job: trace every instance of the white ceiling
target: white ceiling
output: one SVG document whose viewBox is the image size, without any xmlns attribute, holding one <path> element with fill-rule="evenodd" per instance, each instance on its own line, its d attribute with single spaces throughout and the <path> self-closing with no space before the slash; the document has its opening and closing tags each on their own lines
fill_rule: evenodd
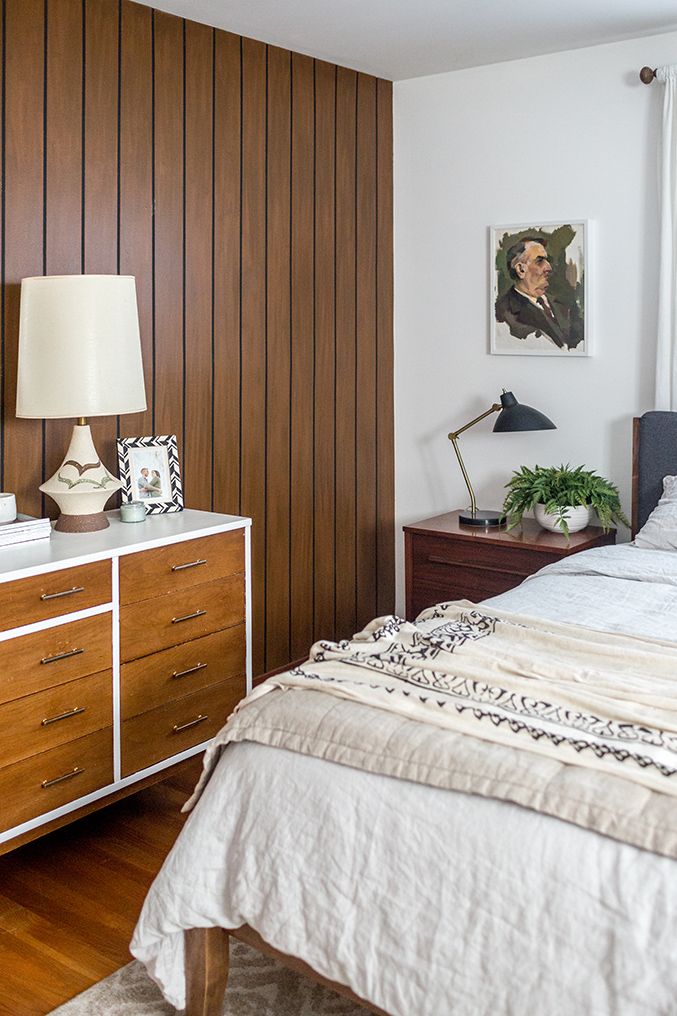
<svg viewBox="0 0 677 1016">
<path fill-rule="evenodd" d="M 677 0 L 469 0 L 139 0 L 149 6 L 253 38 L 395 80 L 577 48 L 677 30 Z"/>
</svg>

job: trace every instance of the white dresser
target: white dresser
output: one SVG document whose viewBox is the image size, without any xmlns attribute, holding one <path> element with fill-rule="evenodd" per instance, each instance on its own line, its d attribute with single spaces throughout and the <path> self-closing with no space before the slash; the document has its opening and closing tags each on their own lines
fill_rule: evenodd
<svg viewBox="0 0 677 1016">
<path fill-rule="evenodd" d="M 250 519 L 185 509 L 179 513 L 151 516 L 141 523 L 120 523 L 119 512 L 109 512 L 110 528 L 91 534 L 52 533 L 51 539 L 0 550 L 0 854 L 56 825 L 72 820 L 111 796 L 120 796 L 204 748 L 251 685 Z"/>
</svg>

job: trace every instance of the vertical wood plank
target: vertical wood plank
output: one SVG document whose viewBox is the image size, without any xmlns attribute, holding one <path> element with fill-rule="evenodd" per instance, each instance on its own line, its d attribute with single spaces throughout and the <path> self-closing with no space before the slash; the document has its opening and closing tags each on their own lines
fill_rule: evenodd
<svg viewBox="0 0 677 1016">
<path fill-rule="evenodd" d="M 355 72 L 338 67 L 337 73 L 336 142 L 336 418 L 336 637 L 350 637 L 356 629 L 356 505 L 355 501 L 356 437 L 355 413 L 356 359 L 356 222 L 355 194 L 356 184 L 356 119 L 357 77 Z"/>
<path fill-rule="evenodd" d="M 219 31 L 216 35 L 215 76 L 214 158 L 215 162 L 214 213 L 214 445 L 213 457 L 214 489 L 213 510 L 238 514 L 240 502 L 240 316 L 241 142 L 241 41 L 239 36 Z"/>
<path fill-rule="evenodd" d="M 120 77 L 120 200 L 119 223 L 120 245 L 119 253 L 120 274 L 135 276 L 147 403 L 147 412 L 120 416 L 120 436 L 140 436 L 153 434 L 152 394 L 153 390 L 153 330 L 152 326 L 153 234 L 152 145 L 153 128 L 152 35 L 152 10 L 128 0 L 121 0 Z"/>
<path fill-rule="evenodd" d="M 252 518 L 252 576 L 254 629 L 258 634 L 253 647 L 253 673 L 261 673 L 264 665 L 265 621 L 265 473 L 266 317 L 266 202 L 266 46 L 243 38 L 242 43 L 242 129 L 243 163 L 246 168 L 242 181 L 242 244 L 241 337 L 242 370 L 241 429 L 241 512 Z"/>
<path fill-rule="evenodd" d="M 73 43 L 82 40 L 82 0 L 62 0 L 57 4 L 48 5 L 47 31 L 47 57 L 45 162 L 46 166 L 45 225 L 45 271 L 47 275 L 78 274 L 82 271 L 82 46 Z M 65 456 L 74 420 L 45 420 L 45 479 L 53 474 Z M 46 508 L 55 518 L 59 508 L 48 498 Z M 107 465 L 115 470 L 116 463 L 108 460 Z"/>
<path fill-rule="evenodd" d="M 154 130 L 154 190 L 155 194 L 154 245 L 155 399 L 155 433 L 182 435 L 183 419 L 183 101 L 183 21 L 156 10 L 154 26 L 154 85 L 155 105 Z"/>
<path fill-rule="evenodd" d="M 84 11 L 85 26 L 84 73 L 84 200 L 83 271 L 94 274 L 116 274 L 118 261 L 118 96 L 119 0 L 104 4 L 99 0 L 86 0 Z M 116 449 L 117 417 L 97 417 L 89 420 L 95 447 L 110 470 L 117 474 Z"/>
<path fill-rule="evenodd" d="M 213 29 L 186 20 L 185 27 L 185 290 L 185 427 L 183 466 L 186 501 L 192 508 L 211 509 L 212 421 L 212 96 L 213 70 Z"/>
<path fill-rule="evenodd" d="M 335 616 L 335 530 L 335 321 L 334 257 L 335 239 L 335 133 L 336 67 L 318 60 L 315 65 L 315 399 L 315 437 L 314 460 L 315 490 L 314 549 L 315 566 L 314 639 L 333 637 Z"/>
<path fill-rule="evenodd" d="M 272 670 L 292 660 L 290 648 L 290 386 L 290 201 L 291 109 L 291 53 L 270 46 L 268 69 L 268 177 L 267 243 L 268 249 L 267 300 L 268 371 L 267 375 L 266 554 L 266 670 Z"/>
<path fill-rule="evenodd" d="M 356 257 L 359 268 L 357 276 L 356 395 L 356 497 L 357 531 L 356 579 L 357 583 L 357 623 L 360 628 L 376 614 L 376 293 L 376 91 L 374 78 L 360 73 L 357 83 L 357 217 Z"/>
<path fill-rule="evenodd" d="M 5 358 L 6 330 L 5 326 L 6 308 L 5 272 L 6 264 L 5 256 L 6 248 L 6 240 L 5 201 L 0 199 L 0 270 L 3 290 L 0 305 L 0 486 L 4 490 L 8 490 L 4 484 L 5 462 L 5 430 L 6 408 L 6 390 L 7 386 Z M 5 159 L 6 154 L 5 139 L 5 132 L 4 127 L 0 132 L 0 174 L 4 193 L 6 178 L 6 170 Z M 6 65 L 5 61 L 0 76 L 0 102 L 2 111 L 3 123 L 5 116 L 5 87 Z M 5 49 L 5 12 L 3 6 L 0 21 L 0 45 L 4 57 Z"/>
<path fill-rule="evenodd" d="M 292 54 L 292 92 L 291 291 L 291 519 L 291 658 L 298 658 L 307 652 L 313 635 L 314 553 L 314 487 L 313 464 L 314 442 L 314 108 L 314 66 L 311 58 Z"/>
<path fill-rule="evenodd" d="M 44 140 L 43 106 L 45 13 L 43 0 L 7 0 L 5 7 L 6 32 L 5 141 L 5 207 L 4 380 L 4 488 L 17 494 L 18 511 L 38 516 L 42 508 L 42 499 L 38 487 L 43 477 L 43 426 L 41 421 L 16 419 L 16 382 L 21 278 L 43 274 Z"/>
<path fill-rule="evenodd" d="M 392 82 L 377 80 L 377 257 L 376 276 L 377 332 L 376 440 L 377 454 L 376 474 L 377 492 L 377 601 L 376 614 L 393 613 L 395 607 L 395 532 L 394 503 L 394 420 L 393 355 L 393 157 Z"/>
</svg>

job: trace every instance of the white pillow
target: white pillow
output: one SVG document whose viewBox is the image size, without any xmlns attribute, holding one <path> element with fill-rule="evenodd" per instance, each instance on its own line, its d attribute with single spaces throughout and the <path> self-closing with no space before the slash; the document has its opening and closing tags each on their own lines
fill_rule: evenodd
<svg viewBox="0 0 677 1016">
<path fill-rule="evenodd" d="M 641 548 L 664 550 L 677 550 L 677 476 L 665 476 L 663 482 L 663 494 L 656 508 L 652 511 L 645 524 L 635 538 L 634 545 Z"/>
</svg>

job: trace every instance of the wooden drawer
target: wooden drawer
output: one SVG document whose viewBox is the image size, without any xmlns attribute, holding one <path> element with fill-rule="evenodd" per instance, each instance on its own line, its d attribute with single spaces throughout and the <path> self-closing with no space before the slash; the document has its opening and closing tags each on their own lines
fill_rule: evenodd
<svg viewBox="0 0 677 1016">
<path fill-rule="evenodd" d="M 61 625 L 0 643 L 0 703 L 8 701 L 112 667 L 111 613 L 107 613 Z"/>
<path fill-rule="evenodd" d="M 48 750 L 112 724 L 112 672 L 108 670 L 0 705 L 0 730 L 4 731 L 0 744 L 0 767 Z"/>
<path fill-rule="evenodd" d="M 126 604 L 147 599 L 152 596 L 180 590 L 232 575 L 237 572 L 244 572 L 244 530 L 240 529 L 179 543 L 120 557 L 120 603 Z"/>
<path fill-rule="evenodd" d="M 121 660 L 126 662 L 242 622 L 245 616 L 245 595 L 243 574 L 236 574 L 225 578 L 122 607 L 120 612 L 121 630 Z"/>
<path fill-rule="evenodd" d="M 126 776 L 150 766 L 195 745 L 208 740 L 217 733 L 244 694 L 244 682 L 242 678 L 234 678 L 229 681 L 187 696 L 124 721 L 122 725 L 122 775 Z"/>
<path fill-rule="evenodd" d="M 511 581 L 507 580 L 503 583 L 493 582 L 489 588 L 489 583 L 481 585 L 474 573 L 469 577 L 461 572 L 454 577 L 444 576 L 440 581 L 430 580 L 417 580 L 411 603 L 408 609 L 408 615 L 413 621 L 421 611 L 440 602 L 467 599 L 477 603 L 481 601 L 508 591 L 523 581 L 517 577 Z"/>
<path fill-rule="evenodd" d="M 110 602 L 111 598 L 111 560 L 106 560 L 76 567 L 50 572 L 41 575 L 0 584 L 0 630 L 7 630 L 89 607 Z"/>
<path fill-rule="evenodd" d="M 245 626 L 241 624 L 123 665 L 121 669 L 121 711 L 123 720 L 230 678 L 241 678 L 243 690 L 245 683 L 246 655 Z"/>
<path fill-rule="evenodd" d="M 0 830 L 5 830 L 113 783 L 112 743 L 112 727 L 97 732 L 0 769 Z"/>
<path fill-rule="evenodd" d="M 415 569 L 446 568 L 464 565 L 467 569 L 480 572 L 490 571 L 496 574 L 521 579 L 560 558 L 561 555 L 546 551 L 528 550 L 520 547 L 519 542 L 504 546 L 482 544 L 479 540 L 457 540 L 424 536 L 417 536 L 413 543 L 413 564 Z"/>
</svg>

